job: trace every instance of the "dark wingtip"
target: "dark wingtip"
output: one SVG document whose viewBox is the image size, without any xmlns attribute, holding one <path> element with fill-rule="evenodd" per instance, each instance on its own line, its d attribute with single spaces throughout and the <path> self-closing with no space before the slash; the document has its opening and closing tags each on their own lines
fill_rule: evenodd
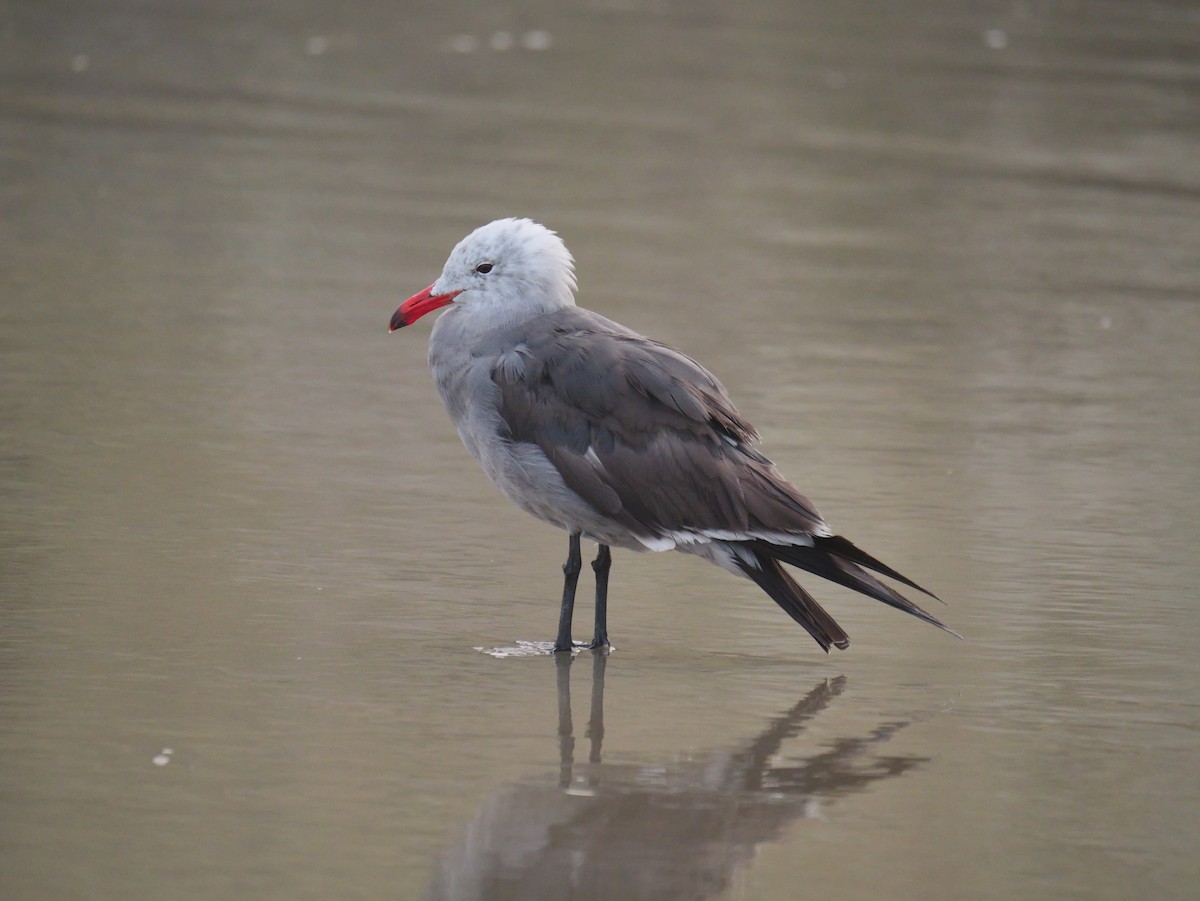
<svg viewBox="0 0 1200 901">
<path fill-rule="evenodd" d="M 946 605 L 945 601 L 935 594 L 867 553 L 842 536 L 835 535 L 816 539 L 823 548 L 830 553 L 844 558 L 876 572 L 894 579 Z"/>
<path fill-rule="evenodd" d="M 925 610 L 867 572 L 867 567 L 923 591 L 920 587 L 859 549 L 844 538 L 835 537 L 831 539 L 817 539 L 813 546 L 777 545 L 760 540 L 746 543 L 758 551 L 760 556 L 766 556 L 787 563 L 844 586 L 908 613 L 960 639 L 962 636 Z"/>
</svg>

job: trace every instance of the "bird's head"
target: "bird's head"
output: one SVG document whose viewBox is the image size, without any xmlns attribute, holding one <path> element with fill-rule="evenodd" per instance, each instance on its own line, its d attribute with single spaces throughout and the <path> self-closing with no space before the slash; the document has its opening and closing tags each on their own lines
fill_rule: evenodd
<svg viewBox="0 0 1200 901">
<path fill-rule="evenodd" d="M 406 300 L 396 311 L 390 322 L 391 331 L 411 324 L 427 313 L 450 304 L 496 321 L 514 321 L 573 305 L 576 285 L 571 255 L 556 233 L 529 219 L 508 218 L 494 221 L 477 229 L 459 242 L 450 255 L 439 278 L 430 286 Z"/>
</svg>

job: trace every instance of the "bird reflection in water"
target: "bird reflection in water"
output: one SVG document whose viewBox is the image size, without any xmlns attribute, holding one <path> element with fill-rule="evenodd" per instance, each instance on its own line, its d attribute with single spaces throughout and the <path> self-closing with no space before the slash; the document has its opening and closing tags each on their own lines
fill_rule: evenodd
<svg viewBox="0 0 1200 901">
<path fill-rule="evenodd" d="M 928 758 L 880 755 L 875 750 L 909 723 L 889 720 L 861 738 L 841 738 L 802 759 L 776 760 L 784 742 L 795 738 L 845 690 L 846 677 L 821 682 L 784 714 L 768 722 L 762 732 L 733 748 L 656 766 L 602 763 L 604 674 L 608 655 L 595 652 L 587 738 L 589 749 L 587 765 L 576 766 L 570 691 L 571 655 L 556 655 L 560 758 L 559 780 L 525 780 L 507 786 L 484 803 L 459 840 L 439 861 L 426 899 L 606 899 L 695 899 L 715 897 L 729 888 L 736 872 L 753 858 L 759 845 L 778 839 L 793 821 L 818 816 L 825 805 L 918 766 Z"/>
</svg>

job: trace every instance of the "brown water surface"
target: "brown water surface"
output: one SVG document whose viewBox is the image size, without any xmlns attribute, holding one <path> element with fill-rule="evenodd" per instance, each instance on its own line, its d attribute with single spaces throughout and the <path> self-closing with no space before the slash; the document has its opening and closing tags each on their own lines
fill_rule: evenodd
<svg viewBox="0 0 1200 901">
<path fill-rule="evenodd" d="M 0 895 L 6 898 L 1194 898 L 1200 825 L 1200 563 L 1194 547 L 1200 482 L 1200 13 L 1189 3 L 643 3 L 509 4 L 58 2 L 0 6 Z M 694 354 L 719 375 L 764 436 L 764 448 L 841 531 L 948 599 L 938 610 L 964 642 L 831 585 L 804 580 L 852 635 L 850 650 L 826 656 L 753 586 L 682 555 L 616 555 L 610 602 L 610 658 L 494 658 L 474 649 L 553 637 L 565 538 L 508 506 L 460 447 L 424 369 L 426 322 L 389 338 L 385 324 L 399 301 L 432 281 L 457 238 L 499 215 L 531 215 L 561 232 L 578 259 L 582 303 Z"/>
</svg>

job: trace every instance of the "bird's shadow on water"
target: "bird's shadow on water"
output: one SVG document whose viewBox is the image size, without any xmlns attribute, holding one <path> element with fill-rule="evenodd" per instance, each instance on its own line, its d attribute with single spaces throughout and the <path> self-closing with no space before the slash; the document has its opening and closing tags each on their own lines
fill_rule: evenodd
<svg viewBox="0 0 1200 901">
<path fill-rule="evenodd" d="M 797 747 L 790 760 L 778 758 L 786 742 L 794 740 L 846 690 L 846 677 L 820 681 L 787 712 L 766 722 L 763 730 L 731 748 L 652 765 L 603 763 L 605 653 L 593 653 L 586 764 L 577 760 L 570 685 L 573 655 L 555 658 L 560 762 L 558 776 L 512 782 L 486 801 L 452 847 L 439 860 L 425 899 L 693 899 L 714 897 L 729 887 L 737 871 L 752 859 L 759 845 L 778 839 L 793 821 L 820 817 L 827 806 L 879 782 L 908 772 L 929 758 L 882 755 L 875 750 L 912 721 L 890 719 L 863 736 L 825 742 L 818 748 Z"/>
</svg>

